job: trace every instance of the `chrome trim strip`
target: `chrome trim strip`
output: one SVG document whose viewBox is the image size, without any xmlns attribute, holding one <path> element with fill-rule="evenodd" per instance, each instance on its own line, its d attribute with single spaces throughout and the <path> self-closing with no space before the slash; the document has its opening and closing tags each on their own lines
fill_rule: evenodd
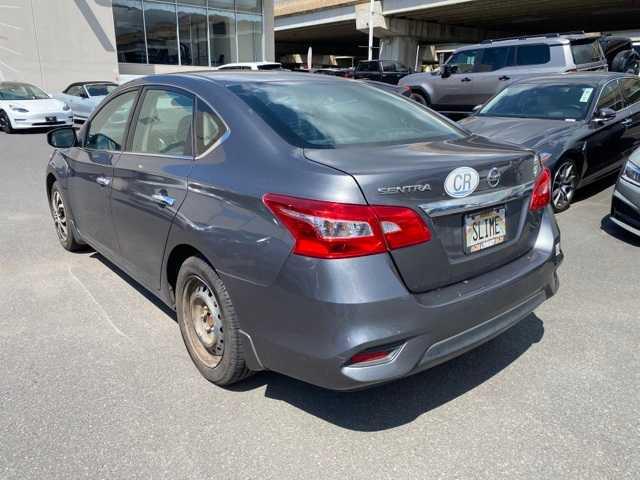
<svg viewBox="0 0 640 480">
<path fill-rule="evenodd" d="M 458 213 L 485 207 L 489 207 L 512 200 L 525 197 L 529 195 L 533 189 L 534 181 L 526 184 L 481 194 L 471 197 L 467 197 L 459 199 L 450 199 L 419 205 L 422 210 L 430 216 L 435 217 Z"/>
</svg>

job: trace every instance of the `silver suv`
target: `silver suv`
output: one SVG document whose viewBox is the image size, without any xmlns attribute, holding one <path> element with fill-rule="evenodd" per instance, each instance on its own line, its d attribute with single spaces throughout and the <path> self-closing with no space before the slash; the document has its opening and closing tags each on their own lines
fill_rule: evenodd
<svg viewBox="0 0 640 480">
<path fill-rule="evenodd" d="M 441 112 L 449 114 L 470 113 L 474 107 L 483 103 L 510 83 L 534 75 L 542 75 L 583 71 L 608 71 L 607 62 L 598 40 L 599 34 L 585 34 L 581 32 L 569 34 L 551 34 L 485 41 L 481 44 L 466 46 L 455 51 L 447 62 L 437 72 L 412 74 L 400 79 L 399 84 L 411 87 L 412 98 Z"/>
</svg>

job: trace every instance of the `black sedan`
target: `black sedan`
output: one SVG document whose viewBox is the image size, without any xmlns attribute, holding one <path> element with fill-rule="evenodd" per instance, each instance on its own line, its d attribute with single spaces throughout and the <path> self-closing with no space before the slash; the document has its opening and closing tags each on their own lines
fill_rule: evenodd
<svg viewBox="0 0 640 480">
<path fill-rule="evenodd" d="M 553 205 L 556 212 L 567 210 L 577 189 L 619 169 L 634 149 L 640 145 L 640 78 L 630 75 L 614 73 L 578 73 L 576 74 L 541 77 L 517 82 L 507 87 L 482 106 L 477 108 L 476 114 L 459 122 L 468 130 L 479 135 L 528 147 L 538 151 L 543 161 L 553 174 Z"/>
</svg>

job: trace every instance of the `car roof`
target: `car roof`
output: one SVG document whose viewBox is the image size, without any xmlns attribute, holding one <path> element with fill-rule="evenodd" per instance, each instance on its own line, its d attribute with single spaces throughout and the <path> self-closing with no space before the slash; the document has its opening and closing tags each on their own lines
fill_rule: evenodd
<svg viewBox="0 0 640 480">
<path fill-rule="evenodd" d="M 221 65 L 217 68 L 226 67 L 247 66 L 251 66 L 274 65 L 282 65 L 280 64 L 282 63 L 278 62 L 258 61 L 260 62 L 241 62 L 229 63 Z"/>
<path fill-rule="evenodd" d="M 567 84 L 584 83 L 590 83 L 596 85 L 601 85 L 617 78 L 639 78 L 636 76 L 618 72 L 578 72 L 576 73 L 560 74 L 534 77 L 521 80 L 514 83 L 523 84 L 566 83 Z"/>
<path fill-rule="evenodd" d="M 185 75 L 193 77 L 203 78 L 223 85 L 231 83 L 235 84 L 240 83 L 284 82 L 288 81 L 295 82 L 333 82 L 342 83 L 346 80 L 340 77 L 303 72 L 294 72 L 283 70 L 242 71 L 240 70 L 216 70 L 212 71 L 196 71 L 185 73 L 184 72 L 168 74 L 167 77 L 175 78 Z M 153 81 L 153 76 L 149 77 L 145 77 L 141 80 Z"/>
<path fill-rule="evenodd" d="M 106 81 L 87 81 L 75 82 L 68 85 L 67 88 L 74 86 L 94 85 L 95 84 L 107 84 L 116 85 L 118 84 L 112 81 L 104 80 Z"/>
<path fill-rule="evenodd" d="M 499 46 L 514 46 L 521 45 L 544 44 L 552 46 L 555 45 L 568 45 L 571 41 L 592 39 L 596 40 L 602 36 L 597 33 L 589 33 L 575 32 L 577 33 L 555 34 L 531 35 L 525 35 L 518 37 L 502 38 L 486 40 L 480 43 L 470 45 L 466 45 L 455 50 L 462 51 L 472 49 L 481 49 Z"/>
</svg>

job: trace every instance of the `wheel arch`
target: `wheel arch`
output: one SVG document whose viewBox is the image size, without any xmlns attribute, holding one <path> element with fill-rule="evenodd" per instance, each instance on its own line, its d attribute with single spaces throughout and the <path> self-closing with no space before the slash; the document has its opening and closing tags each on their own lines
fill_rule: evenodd
<svg viewBox="0 0 640 480">
<path fill-rule="evenodd" d="M 47 173 L 46 182 L 46 188 L 47 198 L 50 199 L 51 197 L 51 192 L 53 185 L 57 180 L 57 178 L 53 173 L 49 172 Z"/>
<path fill-rule="evenodd" d="M 421 95 L 426 99 L 427 105 L 431 105 L 432 104 L 431 97 L 430 93 L 422 86 L 420 85 L 410 85 L 411 92 L 414 93 Z"/>
<path fill-rule="evenodd" d="M 191 257 L 197 257 L 209 264 L 214 271 L 216 270 L 214 266 L 200 250 L 189 244 L 182 243 L 174 246 L 169 253 L 165 265 L 164 272 L 166 283 L 168 297 L 175 305 L 175 291 L 179 270 L 184 261 Z"/>
<path fill-rule="evenodd" d="M 564 160 L 569 159 L 575 162 L 579 172 L 579 176 L 578 185 L 582 180 L 586 171 L 587 167 L 586 160 L 582 152 L 577 150 L 567 150 L 560 155 L 557 162 L 555 162 L 554 169 L 554 174 L 557 167 L 562 164 Z"/>
</svg>

